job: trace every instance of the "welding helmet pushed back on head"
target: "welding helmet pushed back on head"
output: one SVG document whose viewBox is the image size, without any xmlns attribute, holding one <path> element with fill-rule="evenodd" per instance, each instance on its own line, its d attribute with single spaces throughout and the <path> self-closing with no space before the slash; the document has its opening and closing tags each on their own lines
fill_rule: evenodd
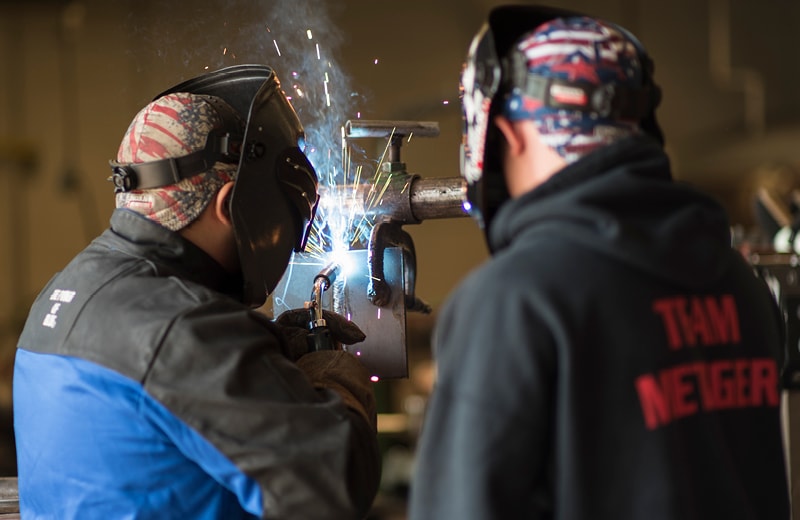
<svg viewBox="0 0 800 520">
<path fill-rule="evenodd" d="M 155 99 L 181 92 L 222 99 L 247 122 L 243 132 L 232 127 L 230 132 L 220 132 L 220 141 L 209 138 L 206 147 L 225 147 L 228 154 L 235 154 L 238 164 L 231 197 L 228 202 L 244 283 L 244 301 L 253 306 L 260 306 L 282 277 L 293 251 L 304 251 L 318 202 L 318 179 L 315 171 L 301 148 L 305 132 L 296 113 L 281 88 L 280 83 L 273 69 L 263 65 L 238 65 L 221 69 L 183 82 L 158 95 Z M 140 182 L 148 176 L 164 175 L 160 185 L 172 184 L 175 170 L 180 171 L 174 160 L 164 165 L 128 165 L 140 170 L 127 178 Z M 193 175 L 189 170 L 184 176 Z"/>
<path fill-rule="evenodd" d="M 546 23 L 560 19 L 591 18 L 581 13 L 552 7 L 508 5 L 495 8 L 472 41 L 461 77 L 461 96 L 464 121 L 464 132 L 461 154 L 461 171 L 466 181 L 469 212 L 487 232 L 491 221 L 498 208 L 509 198 L 502 167 L 502 134 L 492 121 L 498 115 L 504 115 L 510 119 L 536 118 L 529 106 L 543 107 L 552 117 L 570 110 L 569 114 L 582 114 L 587 125 L 592 125 L 596 119 L 627 118 L 639 123 L 638 127 L 663 143 L 663 138 L 655 118 L 655 109 L 660 99 L 660 92 L 652 82 L 652 62 L 637 39 L 624 29 L 604 21 L 603 27 L 612 27 L 627 42 L 632 43 L 635 49 L 636 79 L 637 85 L 633 88 L 600 82 L 587 82 L 570 74 L 543 75 L 536 70 L 537 60 L 529 57 L 520 47 L 520 42 Z"/>
</svg>

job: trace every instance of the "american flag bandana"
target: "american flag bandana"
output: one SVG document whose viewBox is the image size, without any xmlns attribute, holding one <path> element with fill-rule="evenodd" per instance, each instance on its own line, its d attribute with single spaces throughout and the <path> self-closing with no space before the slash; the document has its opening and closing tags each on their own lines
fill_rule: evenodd
<svg viewBox="0 0 800 520">
<path fill-rule="evenodd" d="M 636 46 L 616 28 L 599 20 L 586 17 L 557 19 L 542 25 L 518 41 L 517 48 L 526 58 L 528 73 L 545 78 L 553 78 L 596 86 L 614 85 L 639 86 L 642 80 L 642 70 Z M 505 114 L 511 120 L 533 119 L 544 142 L 571 163 L 600 147 L 641 131 L 637 121 L 624 121 L 572 109 L 546 107 L 542 100 L 533 98 L 515 90 L 506 101 Z M 561 103 L 584 105 L 589 102 L 583 89 L 555 83 L 548 92 L 552 100 Z"/>
<path fill-rule="evenodd" d="M 121 163 L 141 163 L 168 158 L 176 158 L 203 149 L 210 131 L 222 126 L 222 121 L 211 104 L 202 97 L 187 93 L 172 93 L 164 96 L 150 103 L 135 116 L 123 138 L 117 154 L 117 161 Z M 174 184 L 157 188 L 116 193 L 116 207 L 129 209 L 137 212 L 173 231 L 177 231 L 185 227 L 195 220 L 210 202 L 221 186 L 235 178 L 238 165 L 216 162 L 208 171 L 182 180 Z"/>
</svg>

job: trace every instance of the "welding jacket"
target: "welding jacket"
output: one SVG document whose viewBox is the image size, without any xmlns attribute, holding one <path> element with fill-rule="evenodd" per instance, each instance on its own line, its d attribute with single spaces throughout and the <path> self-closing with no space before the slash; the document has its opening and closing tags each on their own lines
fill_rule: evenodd
<svg viewBox="0 0 800 520">
<path fill-rule="evenodd" d="M 213 259 L 188 241 L 133 212 L 120 209 L 113 213 L 110 227 L 49 282 L 34 303 L 18 344 L 14 375 L 14 413 L 18 460 L 20 507 L 23 518 L 94 519 L 325 519 L 362 518 L 372 502 L 379 478 L 373 396 L 367 372 L 353 356 L 339 351 L 307 354 L 295 364 L 282 355 L 282 337 L 277 325 L 233 298 L 241 288 L 241 278 L 231 279 Z"/>
<path fill-rule="evenodd" d="M 779 360 L 783 346 L 781 318 L 768 288 L 730 245 L 727 217 L 716 202 L 671 179 L 668 158 L 658 144 L 646 137 L 634 137 L 583 157 L 532 191 L 503 204 L 489 228 L 493 258 L 470 275 L 448 300 L 434 331 L 438 377 L 423 427 L 411 494 L 410 519 L 513 519 L 590 520 L 789 519 L 788 496 L 779 417 Z"/>
</svg>

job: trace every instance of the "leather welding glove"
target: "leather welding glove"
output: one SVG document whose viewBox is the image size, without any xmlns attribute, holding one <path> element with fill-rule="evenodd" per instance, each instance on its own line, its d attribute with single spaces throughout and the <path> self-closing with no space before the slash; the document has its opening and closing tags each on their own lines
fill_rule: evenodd
<svg viewBox="0 0 800 520">
<path fill-rule="evenodd" d="M 366 516 L 366 510 L 377 492 L 380 480 L 381 461 L 377 440 L 377 417 L 374 390 L 367 369 L 356 356 L 341 350 L 341 344 L 351 344 L 363 341 L 366 336 L 356 324 L 335 313 L 322 310 L 336 350 L 325 350 L 308 352 L 311 315 L 309 309 L 296 309 L 284 312 L 274 321 L 285 335 L 285 354 L 297 363 L 298 368 L 304 372 L 315 388 L 338 394 L 352 416 L 358 416 L 363 420 L 351 420 L 351 447 L 348 451 L 348 464 L 351 469 L 348 476 L 348 488 L 354 503 L 364 505 L 365 509 L 361 513 L 362 517 Z"/>
<path fill-rule="evenodd" d="M 360 414 L 376 431 L 376 404 L 372 385 L 366 367 L 351 353 L 340 351 L 321 351 L 308 353 L 297 361 L 297 365 L 309 378 L 316 388 L 324 388 L 332 390 L 339 394 L 346 405 Z"/>
<path fill-rule="evenodd" d="M 369 378 L 369 372 L 356 356 L 341 350 L 322 350 L 308 353 L 298 360 L 297 365 L 307 376 L 315 388 L 337 393 L 347 408 L 351 418 L 350 448 L 348 452 L 348 465 L 350 469 L 347 480 L 348 488 L 354 503 L 366 506 L 358 518 L 364 518 L 379 486 L 381 470 L 381 460 L 377 440 L 377 418 L 374 391 Z M 357 415 L 361 420 L 354 420 Z"/>
<path fill-rule="evenodd" d="M 285 348 L 284 353 L 289 359 L 296 361 L 309 352 L 308 337 L 310 333 L 309 326 L 311 319 L 310 309 L 293 309 L 284 312 L 275 319 L 275 323 L 281 327 L 285 340 Z M 366 336 L 355 323 L 336 313 L 323 310 L 323 317 L 326 321 L 331 337 L 334 341 L 335 349 L 340 351 L 342 344 L 349 345 L 363 341 Z"/>
<path fill-rule="evenodd" d="M 331 389 L 340 394 L 346 405 L 359 413 L 376 429 L 376 420 L 375 398 L 367 369 L 355 356 L 341 350 L 341 344 L 349 345 L 363 341 L 366 337 L 358 326 L 337 313 L 323 310 L 323 315 L 335 346 L 335 350 L 308 352 L 307 336 L 310 332 L 308 328 L 311 315 L 309 309 L 294 309 L 282 313 L 275 321 L 283 330 L 289 351 L 286 355 L 295 361 L 299 368 L 303 370 L 316 387 Z"/>
</svg>

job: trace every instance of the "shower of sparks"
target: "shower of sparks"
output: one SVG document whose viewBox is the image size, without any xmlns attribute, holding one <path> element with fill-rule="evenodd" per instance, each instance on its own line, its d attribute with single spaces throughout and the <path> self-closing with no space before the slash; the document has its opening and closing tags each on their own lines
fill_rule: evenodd
<svg viewBox="0 0 800 520">
<path fill-rule="evenodd" d="M 384 173 L 382 166 L 389 149 L 389 140 L 381 158 L 375 167 L 375 174 L 364 173 L 372 165 L 363 158 L 363 152 L 356 149 L 346 140 L 344 128 L 340 128 L 342 141 L 341 152 L 341 170 L 329 165 L 327 171 L 316 166 L 319 175 L 321 199 L 306 250 L 324 262 L 341 252 L 353 249 L 363 249 L 374 225 L 373 210 L 381 204 L 383 196 L 391 182 L 393 175 Z M 334 150 L 328 150 L 328 156 L 334 155 Z"/>
<path fill-rule="evenodd" d="M 326 264 L 352 249 L 364 249 L 374 226 L 375 211 L 393 180 L 392 174 L 384 171 L 383 164 L 388 155 L 390 138 L 379 160 L 371 157 L 354 141 L 347 139 L 344 131 L 345 113 L 353 95 L 347 91 L 347 84 L 339 85 L 340 76 L 336 68 L 324 54 L 325 48 L 308 27 L 290 35 L 299 38 L 300 52 L 307 53 L 306 58 L 301 57 L 290 65 L 287 95 L 294 94 L 292 102 L 305 126 L 306 154 L 316 171 L 319 179 L 320 200 L 305 251 L 316 261 Z M 281 52 L 276 38 L 271 38 L 279 57 Z M 293 60 L 293 53 L 288 50 L 284 59 Z M 362 268 L 355 271 L 364 274 Z M 356 117 L 361 118 L 360 110 Z"/>
</svg>

